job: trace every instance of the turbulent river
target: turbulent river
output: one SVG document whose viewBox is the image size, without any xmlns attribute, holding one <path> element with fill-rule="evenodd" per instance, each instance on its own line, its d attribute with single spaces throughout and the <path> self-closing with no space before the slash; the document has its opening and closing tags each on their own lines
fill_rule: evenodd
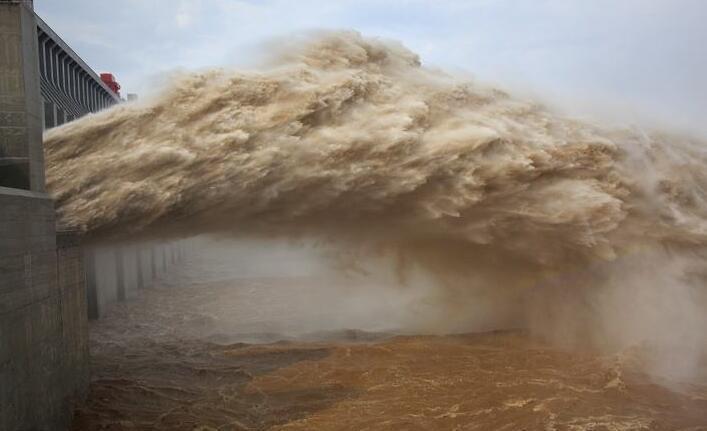
<svg viewBox="0 0 707 431">
<path fill-rule="evenodd" d="M 269 264 L 252 255 L 252 247 L 243 247 L 239 255 L 230 255 L 222 250 L 194 254 L 152 289 L 143 290 L 135 300 L 117 305 L 91 326 L 92 380 L 88 405 L 77 411 L 73 430 L 506 430 L 584 430 L 588 431 L 655 430 L 707 430 L 707 385 L 685 384 L 677 387 L 645 373 L 640 349 L 629 349 L 609 355 L 588 348 L 558 349 L 520 329 L 449 335 L 415 335 L 394 328 L 407 318 L 396 312 L 403 300 L 397 288 L 370 287 L 371 280 L 364 276 L 336 277 L 292 260 L 292 253 L 259 252 L 291 263 L 274 271 Z"/>
</svg>

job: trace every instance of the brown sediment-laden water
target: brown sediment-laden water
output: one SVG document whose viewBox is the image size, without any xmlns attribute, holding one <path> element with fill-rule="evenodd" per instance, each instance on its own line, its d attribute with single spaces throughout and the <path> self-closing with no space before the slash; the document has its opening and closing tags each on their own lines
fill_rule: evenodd
<svg viewBox="0 0 707 431">
<path fill-rule="evenodd" d="M 396 292 L 388 292 L 389 304 L 375 304 L 375 296 L 386 297 L 385 287 L 366 292 L 366 281 L 308 274 L 252 274 L 244 278 L 235 257 L 191 257 L 173 274 L 132 301 L 115 305 L 104 318 L 91 324 L 92 381 L 87 405 L 77 411 L 73 430 L 501 430 L 707 430 L 707 385 L 689 384 L 675 385 L 645 373 L 639 346 L 610 354 L 586 348 L 561 349 L 521 329 L 450 335 L 416 335 L 389 329 L 406 318 L 392 315 Z M 372 300 L 368 308 L 354 306 Z M 365 330 L 346 329 L 353 326 L 369 328 Z"/>
<path fill-rule="evenodd" d="M 291 38 L 273 48 L 272 60 L 258 69 L 206 71 L 179 76 L 155 99 L 125 104 L 51 130 L 46 136 L 47 181 L 63 223 L 84 230 L 89 242 L 203 234 L 221 237 L 312 241 L 331 254 L 330 263 L 342 273 L 376 273 L 384 266 L 404 293 L 378 289 L 383 306 L 372 300 L 376 286 L 347 286 L 292 277 L 267 289 L 255 289 L 264 299 L 251 310 L 232 304 L 233 327 L 219 323 L 224 334 L 243 332 L 251 316 L 261 316 L 260 323 L 302 325 L 293 339 L 282 345 L 223 347 L 227 340 L 193 337 L 183 343 L 160 338 L 170 326 L 176 339 L 190 331 L 169 308 L 191 310 L 214 291 L 234 287 L 217 284 L 191 290 L 192 278 L 161 301 L 146 292 L 145 304 L 119 305 L 114 316 L 93 325 L 96 374 L 119 385 L 105 389 L 141 406 L 132 417 L 136 424 L 157 410 L 168 419 L 246 415 L 229 427 L 382 428 L 478 426 L 495 430 L 519 417 L 517 429 L 699 429 L 707 350 L 707 249 L 707 147 L 703 138 L 640 128 L 613 128 L 567 118 L 536 103 L 520 100 L 499 90 L 423 66 L 418 56 L 396 43 L 344 31 Z M 309 329 L 330 330 L 346 321 L 349 329 L 378 333 L 386 327 L 398 335 L 351 344 L 302 337 Z M 304 316 L 336 293 L 351 300 L 347 307 L 325 309 L 318 322 L 332 322 L 331 327 L 283 316 Z M 142 309 L 144 325 L 127 338 L 131 322 L 119 316 Z M 309 284 L 315 284 L 318 294 L 295 296 L 274 308 L 279 299 Z M 512 329 L 521 331 L 450 337 L 443 334 Z M 213 394 L 214 386 L 234 378 L 224 396 Z M 148 351 L 171 348 L 174 362 L 196 361 L 182 369 L 170 362 L 170 353 Z M 157 389 L 138 383 L 154 372 Z M 109 400 L 100 410 L 90 403 L 88 412 L 111 413 Z M 161 370 L 172 370 L 174 384 L 166 384 Z M 253 324 L 250 332 L 263 334 L 268 329 Z M 425 387 L 415 376 L 427 375 L 432 372 Z M 456 403 L 441 403 L 448 391 Z M 126 354 L 103 355 L 113 348 Z M 355 320 L 369 312 L 377 318 Z M 150 405 L 150 396 L 166 405 Z M 307 381 L 320 392 L 308 392 Z"/>
</svg>

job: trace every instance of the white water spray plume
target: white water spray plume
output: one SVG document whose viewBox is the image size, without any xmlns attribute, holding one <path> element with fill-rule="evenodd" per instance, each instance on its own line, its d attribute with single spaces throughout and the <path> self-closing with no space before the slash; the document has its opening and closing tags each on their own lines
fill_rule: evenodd
<svg viewBox="0 0 707 431">
<path fill-rule="evenodd" d="M 277 61 L 256 72 L 209 71 L 180 77 L 153 101 L 121 105 L 50 131 L 45 136 L 48 186 L 56 199 L 61 222 L 81 228 L 93 239 L 121 236 L 215 233 L 234 235 L 326 238 L 364 252 L 390 252 L 398 257 L 402 275 L 413 265 L 434 274 L 448 305 L 470 304 L 468 314 L 479 314 L 478 303 L 490 308 L 497 325 L 527 326 L 551 337 L 613 348 L 646 342 L 658 357 L 682 358 L 660 361 L 666 374 L 682 374 L 703 360 L 707 349 L 704 253 L 707 242 L 707 148 L 702 140 L 674 134 L 605 128 L 559 116 L 533 103 L 517 100 L 501 91 L 422 67 L 417 56 L 398 44 L 346 32 L 321 34 L 281 48 Z"/>
</svg>

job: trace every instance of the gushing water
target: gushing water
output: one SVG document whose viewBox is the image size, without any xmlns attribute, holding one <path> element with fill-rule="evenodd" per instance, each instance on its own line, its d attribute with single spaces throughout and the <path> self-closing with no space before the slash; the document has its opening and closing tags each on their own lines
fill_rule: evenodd
<svg viewBox="0 0 707 431">
<path fill-rule="evenodd" d="M 46 137 L 47 177 L 63 223 L 81 228 L 95 241 L 113 237 L 162 236 L 208 233 L 231 236 L 317 238 L 344 250 L 342 259 L 370 261 L 386 255 L 402 284 L 429 283 L 436 286 L 430 300 L 446 312 L 440 317 L 415 323 L 418 329 L 438 332 L 524 326 L 559 342 L 582 343 L 613 349 L 644 343 L 655 353 L 652 367 L 663 375 L 693 379 L 707 349 L 704 256 L 707 239 L 707 154 L 704 140 L 666 133 L 610 129 L 565 118 L 536 105 L 473 82 L 461 82 L 441 72 L 424 68 L 417 56 L 397 43 L 365 38 L 355 33 L 326 33 L 281 47 L 274 61 L 256 72 L 216 70 L 182 76 L 157 98 L 141 104 L 125 104 L 50 131 Z"/>
</svg>

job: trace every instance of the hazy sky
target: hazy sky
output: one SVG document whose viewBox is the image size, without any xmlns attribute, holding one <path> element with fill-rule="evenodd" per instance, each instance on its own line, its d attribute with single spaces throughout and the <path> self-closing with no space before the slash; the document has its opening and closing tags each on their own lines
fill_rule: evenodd
<svg viewBox="0 0 707 431">
<path fill-rule="evenodd" d="M 421 56 L 425 64 L 461 72 L 558 105 L 575 113 L 602 115 L 629 121 L 637 118 L 661 121 L 707 133 L 707 87 L 707 0 L 328 0 L 35 0 L 36 11 L 98 72 L 113 71 L 126 92 L 147 93 L 172 70 L 246 64 L 258 54 L 261 42 L 304 29 L 355 29 L 366 35 L 398 39 Z"/>
</svg>

